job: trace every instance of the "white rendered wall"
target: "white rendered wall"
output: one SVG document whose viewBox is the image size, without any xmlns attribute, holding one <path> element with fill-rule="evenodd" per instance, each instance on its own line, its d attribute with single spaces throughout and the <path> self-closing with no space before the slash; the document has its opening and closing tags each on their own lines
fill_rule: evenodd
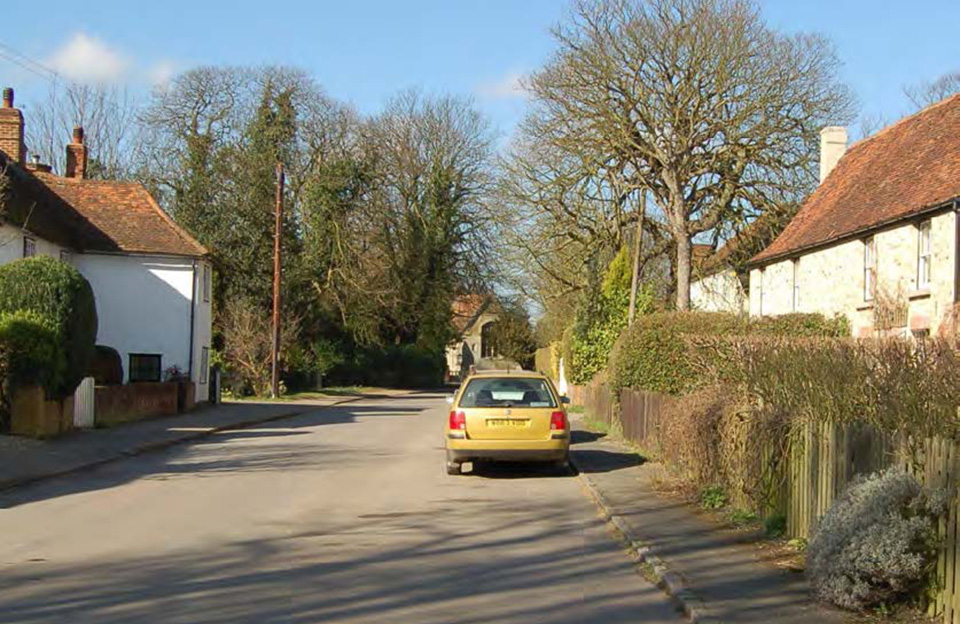
<svg viewBox="0 0 960 624">
<path fill-rule="evenodd" d="M 129 357 L 131 353 L 162 354 L 162 370 L 175 365 L 186 373 L 190 365 L 190 313 L 193 284 L 193 265 L 192 260 L 142 256 L 75 254 L 74 264 L 90 283 L 95 294 L 99 324 L 97 343 L 117 349 L 122 359 L 125 383 L 129 378 Z"/>
<path fill-rule="evenodd" d="M 23 258 L 24 237 L 28 236 L 35 241 L 36 255 L 45 255 L 59 259 L 63 248 L 51 242 L 33 235 L 25 234 L 21 229 L 8 224 L 1 224 L 0 229 L 0 264 L 4 264 Z"/>
<path fill-rule="evenodd" d="M 692 282 L 690 286 L 692 307 L 697 310 L 717 312 L 746 312 L 748 308 L 748 298 L 735 271 L 731 270 L 726 270 Z"/>
</svg>

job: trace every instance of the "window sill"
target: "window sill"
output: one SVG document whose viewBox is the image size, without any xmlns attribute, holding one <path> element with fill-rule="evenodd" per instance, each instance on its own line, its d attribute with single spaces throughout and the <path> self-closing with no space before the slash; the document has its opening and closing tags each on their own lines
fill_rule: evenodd
<svg viewBox="0 0 960 624">
<path fill-rule="evenodd" d="M 918 290 L 907 293 L 907 296 L 910 301 L 917 300 L 925 299 L 931 297 L 931 292 L 927 289 L 921 289 L 923 290 Z"/>
<path fill-rule="evenodd" d="M 872 310 L 874 307 L 874 303 L 875 302 L 871 301 L 870 302 L 866 302 L 856 307 L 857 312 L 858 311 L 865 311 Z"/>
</svg>

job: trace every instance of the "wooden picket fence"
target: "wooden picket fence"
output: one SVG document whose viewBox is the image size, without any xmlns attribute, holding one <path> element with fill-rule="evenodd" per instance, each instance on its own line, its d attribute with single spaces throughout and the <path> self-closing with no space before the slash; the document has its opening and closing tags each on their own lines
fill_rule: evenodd
<svg viewBox="0 0 960 624">
<path fill-rule="evenodd" d="M 960 624 L 960 504 L 957 493 L 960 482 L 960 441 L 938 437 L 927 439 L 911 450 L 906 440 L 885 434 L 866 424 L 810 424 L 791 442 L 789 460 L 775 480 L 781 484 L 774 510 L 786 515 L 788 536 L 807 538 L 815 531 L 818 520 L 855 477 L 897 465 L 911 472 L 929 489 L 946 489 L 951 497 L 948 515 L 940 523 L 942 546 L 937 564 L 938 588 L 928 599 L 928 613 L 932 616 L 940 615 L 944 624 Z M 656 453 L 660 448 L 665 409 L 674 398 L 635 390 L 623 390 L 618 398 L 604 383 L 569 388 L 574 404 L 582 405 L 590 417 L 619 428 L 625 438 L 646 451 Z M 756 453 L 766 453 L 770 450 L 757 448 Z"/>
</svg>

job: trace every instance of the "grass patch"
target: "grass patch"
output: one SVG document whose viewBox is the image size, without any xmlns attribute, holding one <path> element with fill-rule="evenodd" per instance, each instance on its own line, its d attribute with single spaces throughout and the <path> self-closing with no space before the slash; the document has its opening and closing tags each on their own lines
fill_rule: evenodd
<svg viewBox="0 0 960 624">
<path fill-rule="evenodd" d="M 610 425 L 602 421 L 587 416 L 582 422 L 589 431 L 597 433 L 608 434 L 610 433 Z"/>
<path fill-rule="evenodd" d="M 581 405 L 571 405 L 567 407 L 568 413 L 581 414 L 585 413 L 585 406 Z"/>
<path fill-rule="evenodd" d="M 386 389 L 373 387 L 359 386 L 343 386 L 341 387 L 330 387 L 315 391 L 300 392 L 287 394 L 277 398 L 251 396 L 243 397 L 229 397 L 229 400 L 259 402 L 283 402 L 326 399 L 330 398 L 360 396 L 381 392 Z"/>
</svg>

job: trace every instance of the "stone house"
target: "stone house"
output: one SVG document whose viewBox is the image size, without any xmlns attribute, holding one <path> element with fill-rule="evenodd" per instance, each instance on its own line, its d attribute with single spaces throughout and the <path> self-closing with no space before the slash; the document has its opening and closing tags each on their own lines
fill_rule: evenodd
<svg viewBox="0 0 960 624">
<path fill-rule="evenodd" d="M 446 356 L 448 375 L 452 378 L 458 378 L 482 358 L 492 358 L 496 356 L 491 338 L 491 332 L 499 318 L 496 309 L 495 299 L 489 295 L 469 294 L 456 297 L 453 304 L 453 323 L 457 338 L 447 347 Z"/>
<path fill-rule="evenodd" d="M 954 309 L 960 295 L 960 256 L 957 249 L 960 236 L 960 95 L 946 99 L 906 118 L 847 149 L 846 129 L 832 126 L 821 132 L 820 185 L 773 243 L 750 260 L 749 299 L 750 315 L 774 315 L 792 312 L 815 312 L 848 317 L 854 336 L 893 335 L 925 336 L 954 331 Z"/>
<path fill-rule="evenodd" d="M 71 264 L 89 281 L 94 292 L 99 320 L 97 343 L 115 349 L 121 356 L 125 382 L 161 381 L 165 371 L 175 366 L 195 383 L 195 401 L 206 401 L 209 395 L 209 353 L 211 342 L 211 268 L 207 250 L 164 213 L 142 183 L 87 179 L 87 149 L 82 128 L 75 129 L 72 141 L 66 147 L 65 176 L 54 175 L 50 166 L 28 161 L 24 137 L 24 120 L 21 111 L 14 107 L 13 89 L 4 89 L 0 120 L 0 264 L 35 255 L 48 255 Z"/>
</svg>

